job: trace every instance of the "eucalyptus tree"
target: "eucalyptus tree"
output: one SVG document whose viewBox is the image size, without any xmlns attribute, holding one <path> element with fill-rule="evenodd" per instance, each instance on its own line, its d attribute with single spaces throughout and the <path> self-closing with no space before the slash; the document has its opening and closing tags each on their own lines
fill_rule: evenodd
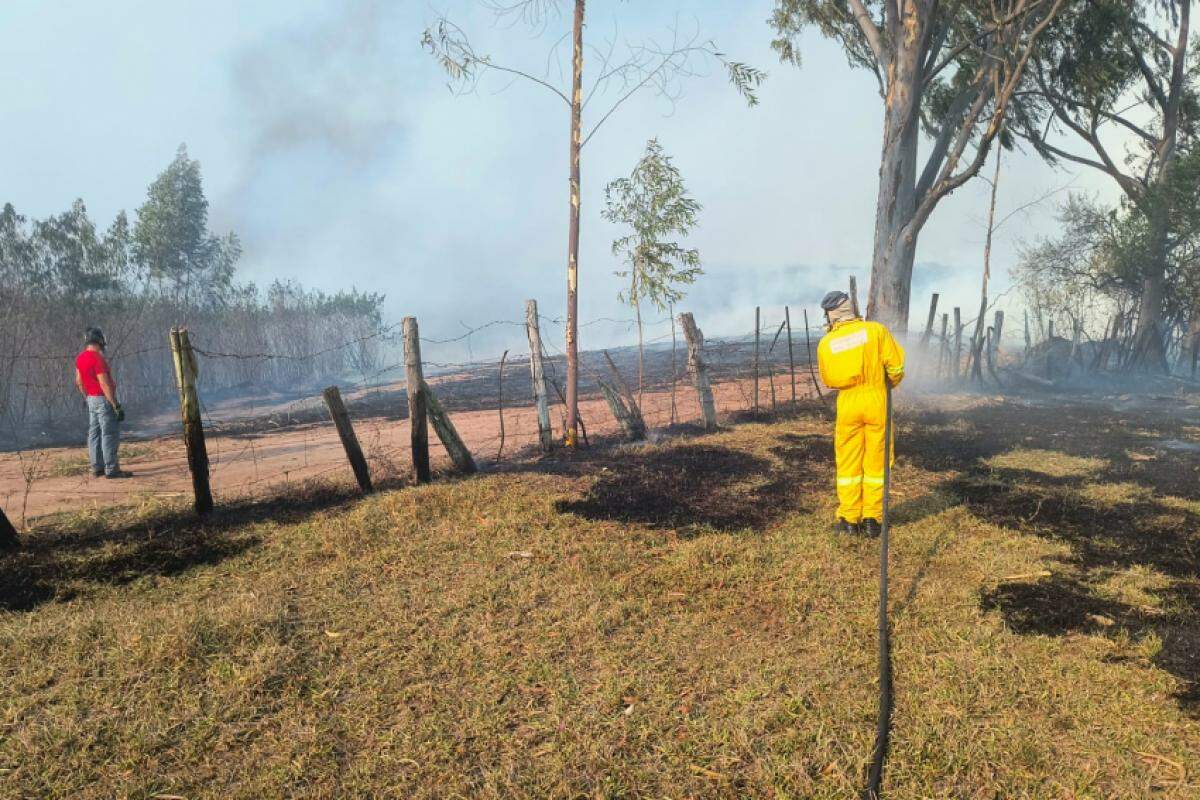
<svg viewBox="0 0 1200 800">
<path fill-rule="evenodd" d="M 694 229 L 701 205 L 688 195 L 681 173 L 656 139 L 652 138 L 630 176 L 611 181 L 605 188 L 606 206 L 602 214 L 608 221 L 627 227 L 631 232 L 613 241 L 612 252 L 623 259 L 628 267 L 615 273 L 629 279 L 629 287 L 618 295 L 619 300 L 632 306 L 635 312 L 638 335 L 639 400 L 644 388 L 644 343 L 641 304 L 644 298 L 660 311 L 666 311 L 684 296 L 683 286 L 692 284 L 702 272 L 699 250 L 682 246 L 673 237 L 684 237 Z"/>
<path fill-rule="evenodd" d="M 231 289 L 236 262 L 241 254 L 241 244 L 234 233 L 220 238 L 208 230 L 208 202 L 204 193 L 199 162 L 189 158 L 185 144 L 180 146 L 173 161 L 149 186 L 145 203 L 139 208 L 132 232 L 132 256 L 160 288 L 169 288 L 185 308 L 219 305 Z"/>
<path fill-rule="evenodd" d="M 1093 0 L 1072 5 L 1049 29 L 1029 68 L 1035 81 L 1022 99 L 1022 113 L 1017 116 L 1020 132 L 1049 161 L 1084 165 L 1109 175 L 1120 188 L 1125 199 L 1148 224 L 1138 306 L 1134 366 L 1167 369 L 1165 318 L 1170 251 L 1171 191 L 1166 190 L 1177 161 L 1181 140 L 1196 136 L 1200 66 L 1189 49 L 1191 0 Z"/>
<path fill-rule="evenodd" d="M 1004 119 L 1025 77 L 1026 67 L 1045 30 L 1066 4 L 1084 0 L 777 0 L 771 21 L 777 37 L 772 44 L 783 61 L 800 65 L 802 56 L 797 44 L 803 31 L 811 27 L 841 45 L 851 65 L 873 73 L 884 108 L 882 140 L 868 315 L 896 329 L 906 330 L 914 256 L 919 234 L 939 202 L 978 173 L 1001 132 Z M 918 152 L 922 131 L 930 141 L 919 170 Z"/>
<path fill-rule="evenodd" d="M 752 107 L 757 103 L 756 89 L 766 77 L 765 73 L 745 63 L 729 60 L 713 41 L 701 39 L 698 34 L 686 38 L 673 29 L 669 43 L 646 42 L 628 45 L 622 59 L 617 61 L 617 41 L 615 36 L 603 47 L 585 46 L 586 0 L 513 0 L 493 3 L 485 1 L 499 19 L 520 22 L 544 32 L 567 1 L 573 6 L 571 87 L 567 90 L 532 72 L 497 61 L 490 55 L 477 52 L 465 31 L 443 15 L 424 31 L 421 43 L 449 75 L 453 86 L 461 90 L 473 90 L 485 72 L 522 80 L 555 94 L 569 111 L 567 313 L 565 350 L 567 362 L 566 391 L 566 444 L 573 447 L 577 443 L 578 406 L 578 264 L 581 211 L 581 152 L 594 135 L 630 97 L 645 90 L 653 91 L 673 103 L 681 97 L 681 80 L 699 75 L 704 62 L 720 63 L 733 86 Z M 613 98 L 607 108 L 597 112 L 590 128 L 585 133 L 584 116 L 591 101 L 607 94 Z M 597 60 L 597 78 L 584 90 L 584 59 L 588 53 Z"/>
</svg>

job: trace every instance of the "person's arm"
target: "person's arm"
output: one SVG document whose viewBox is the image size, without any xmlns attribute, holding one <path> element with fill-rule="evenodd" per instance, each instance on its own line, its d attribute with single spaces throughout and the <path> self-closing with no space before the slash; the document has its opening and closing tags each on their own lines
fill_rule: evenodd
<svg viewBox="0 0 1200 800">
<path fill-rule="evenodd" d="M 882 352 L 882 362 L 888 382 L 893 387 L 898 386 L 904 378 L 905 370 L 905 355 L 903 350 L 889 331 L 885 327 L 883 331 Z"/>
<path fill-rule="evenodd" d="M 100 386 L 105 397 L 114 409 L 119 408 L 119 403 L 117 403 L 115 386 L 110 376 L 107 372 L 102 372 L 97 375 Z"/>
<path fill-rule="evenodd" d="M 86 397 L 86 392 L 83 385 L 82 375 L 78 367 L 76 367 L 75 374 L 75 384 L 80 394 Z"/>
</svg>

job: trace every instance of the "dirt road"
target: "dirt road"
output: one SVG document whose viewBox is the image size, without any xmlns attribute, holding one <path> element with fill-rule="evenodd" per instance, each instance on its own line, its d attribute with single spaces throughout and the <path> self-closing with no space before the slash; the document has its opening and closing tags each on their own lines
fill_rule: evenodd
<svg viewBox="0 0 1200 800">
<path fill-rule="evenodd" d="M 123 444 L 122 467 L 132 472 L 134 477 L 118 481 L 91 477 L 84 448 L 68 447 L 0 454 L 0 503 L 15 524 L 50 513 L 140 502 L 149 498 L 190 496 L 191 482 L 181 436 L 171 435 Z M 351 480 L 351 474 L 333 424 L 325 420 L 278 429 L 246 431 L 244 420 L 235 433 L 210 432 L 207 439 L 213 494 L 218 499 L 276 492 L 293 483 L 314 479 Z M 498 453 L 506 460 L 537 444 L 536 412 L 532 406 L 522 405 L 504 408 L 504 450 L 500 454 L 500 417 L 496 408 L 450 411 L 454 424 L 482 467 L 495 463 Z M 376 478 L 405 477 L 411 470 L 408 420 L 376 415 L 357 417 L 353 395 L 346 397 L 360 441 Z M 752 380 L 722 380 L 713 385 L 718 414 L 730 414 L 752 408 Z M 579 410 L 591 438 L 617 434 L 619 427 L 601 398 L 582 399 Z M 672 422 L 670 390 L 662 388 L 645 392 L 642 403 L 647 424 L 653 429 L 667 427 Z M 696 423 L 701 417 L 694 390 L 682 381 L 675 392 L 676 423 Z M 785 375 L 775 375 L 775 396 L 780 403 L 791 397 L 790 379 Z M 447 455 L 431 434 L 434 468 L 448 465 Z M 760 380 L 760 405 L 770 409 L 772 393 L 766 377 Z M 556 436 L 562 435 L 562 405 L 550 409 Z M 454 375 L 431 381 L 435 388 L 460 380 Z M 800 386 L 800 396 L 808 396 L 813 387 L 807 375 Z"/>
</svg>

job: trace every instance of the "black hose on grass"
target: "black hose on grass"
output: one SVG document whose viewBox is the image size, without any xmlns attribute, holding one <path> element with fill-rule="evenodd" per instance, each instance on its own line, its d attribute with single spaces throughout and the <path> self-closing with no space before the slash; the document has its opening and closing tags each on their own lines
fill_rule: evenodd
<svg viewBox="0 0 1200 800">
<path fill-rule="evenodd" d="M 860 796 L 865 800 L 879 800 L 884 766 L 889 751 L 891 720 L 893 705 L 892 672 L 888 612 L 888 579 L 890 475 L 892 448 L 892 390 L 889 382 L 886 392 L 884 486 L 880 541 L 880 593 L 878 617 L 879 664 L 879 704 L 876 735 L 872 758 L 868 771 L 867 784 Z"/>
</svg>

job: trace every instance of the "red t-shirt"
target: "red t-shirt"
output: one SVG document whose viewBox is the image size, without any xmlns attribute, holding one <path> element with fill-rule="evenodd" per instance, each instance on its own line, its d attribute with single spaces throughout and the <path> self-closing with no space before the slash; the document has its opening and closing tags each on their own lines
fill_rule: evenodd
<svg viewBox="0 0 1200 800">
<path fill-rule="evenodd" d="M 76 357 L 76 367 L 79 373 L 84 390 L 87 396 L 103 396 L 103 391 L 98 379 L 100 374 L 109 374 L 111 379 L 111 375 L 108 364 L 100 352 L 86 348 Z"/>
</svg>

